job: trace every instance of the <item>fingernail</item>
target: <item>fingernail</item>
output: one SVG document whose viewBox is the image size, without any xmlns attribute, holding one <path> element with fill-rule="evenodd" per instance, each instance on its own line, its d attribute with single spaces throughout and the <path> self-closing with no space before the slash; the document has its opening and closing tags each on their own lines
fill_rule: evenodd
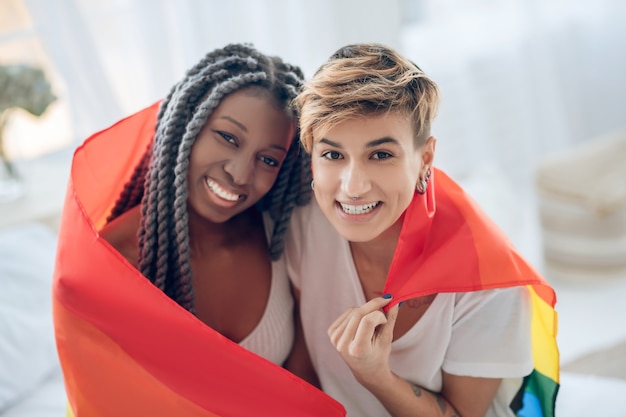
<svg viewBox="0 0 626 417">
<path fill-rule="evenodd" d="M 392 295 L 390 294 L 386 294 L 382 295 L 382 298 L 385 299 L 391 299 L 392 297 Z"/>
<path fill-rule="evenodd" d="M 399 307 L 401 307 L 404 303 L 404 301 L 403 301 L 399 303 L 398 306 Z"/>
</svg>

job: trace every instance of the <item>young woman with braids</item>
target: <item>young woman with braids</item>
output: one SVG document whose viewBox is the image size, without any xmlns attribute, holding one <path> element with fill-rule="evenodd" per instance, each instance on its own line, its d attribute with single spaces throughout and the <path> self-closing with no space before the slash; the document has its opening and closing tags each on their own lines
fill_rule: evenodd
<svg viewBox="0 0 626 417">
<path fill-rule="evenodd" d="M 303 204 L 310 199 L 310 167 L 296 137 L 296 119 L 290 104 L 303 80 L 301 70 L 277 58 L 265 56 L 250 46 L 235 44 L 210 52 L 175 85 L 160 106 L 154 139 L 121 195 L 100 234 L 151 282 L 184 308 L 195 314 L 200 320 L 231 340 L 277 364 L 284 364 L 291 350 L 294 337 L 293 303 L 286 271 L 281 261 L 284 234 L 294 206 Z"/>
</svg>

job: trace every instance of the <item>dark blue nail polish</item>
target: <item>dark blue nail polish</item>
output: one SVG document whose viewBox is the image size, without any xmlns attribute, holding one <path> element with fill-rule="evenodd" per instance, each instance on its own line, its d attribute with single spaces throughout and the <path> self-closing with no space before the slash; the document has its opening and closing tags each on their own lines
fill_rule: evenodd
<svg viewBox="0 0 626 417">
<path fill-rule="evenodd" d="M 404 303 L 404 301 L 403 301 L 399 303 L 398 306 L 399 307 L 401 307 Z"/>
<path fill-rule="evenodd" d="M 390 294 L 386 294 L 382 295 L 383 300 L 384 299 L 388 299 L 392 298 L 392 295 Z"/>
</svg>

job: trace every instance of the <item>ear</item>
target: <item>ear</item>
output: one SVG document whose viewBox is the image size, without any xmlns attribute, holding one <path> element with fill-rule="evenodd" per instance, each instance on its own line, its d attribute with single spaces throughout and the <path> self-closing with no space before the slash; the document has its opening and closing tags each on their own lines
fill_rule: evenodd
<svg viewBox="0 0 626 417">
<path fill-rule="evenodd" d="M 435 151 L 436 147 L 436 139 L 434 136 L 430 136 L 422 147 L 421 151 L 422 167 L 422 174 L 425 174 L 426 172 L 431 166 L 434 160 Z"/>
</svg>

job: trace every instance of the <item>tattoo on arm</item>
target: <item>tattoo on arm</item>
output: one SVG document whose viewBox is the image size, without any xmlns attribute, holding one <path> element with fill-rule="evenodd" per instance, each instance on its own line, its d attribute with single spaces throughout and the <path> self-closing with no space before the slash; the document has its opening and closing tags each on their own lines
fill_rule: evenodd
<svg viewBox="0 0 626 417">
<path fill-rule="evenodd" d="M 424 389 L 413 383 L 409 382 L 410 385 L 416 397 L 421 397 L 424 391 L 425 392 L 433 396 L 440 409 L 442 415 L 445 415 L 447 410 L 447 403 L 440 394 Z M 460 417 L 455 412 L 452 417 Z"/>
<path fill-rule="evenodd" d="M 432 295 L 414 298 L 415 299 L 406 300 L 406 305 L 411 308 L 419 308 L 424 305 L 430 305 L 433 301 L 436 296 L 436 294 L 432 294 Z"/>
<path fill-rule="evenodd" d="M 421 397 L 422 395 L 422 389 L 418 386 L 415 384 L 409 382 L 410 385 L 416 397 Z"/>
<path fill-rule="evenodd" d="M 441 395 L 432 393 L 430 394 L 435 395 L 437 403 L 439 406 L 442 413 L 443 414 L 445 415 L 447 406 L 445 401 Z"/>
</svg>

